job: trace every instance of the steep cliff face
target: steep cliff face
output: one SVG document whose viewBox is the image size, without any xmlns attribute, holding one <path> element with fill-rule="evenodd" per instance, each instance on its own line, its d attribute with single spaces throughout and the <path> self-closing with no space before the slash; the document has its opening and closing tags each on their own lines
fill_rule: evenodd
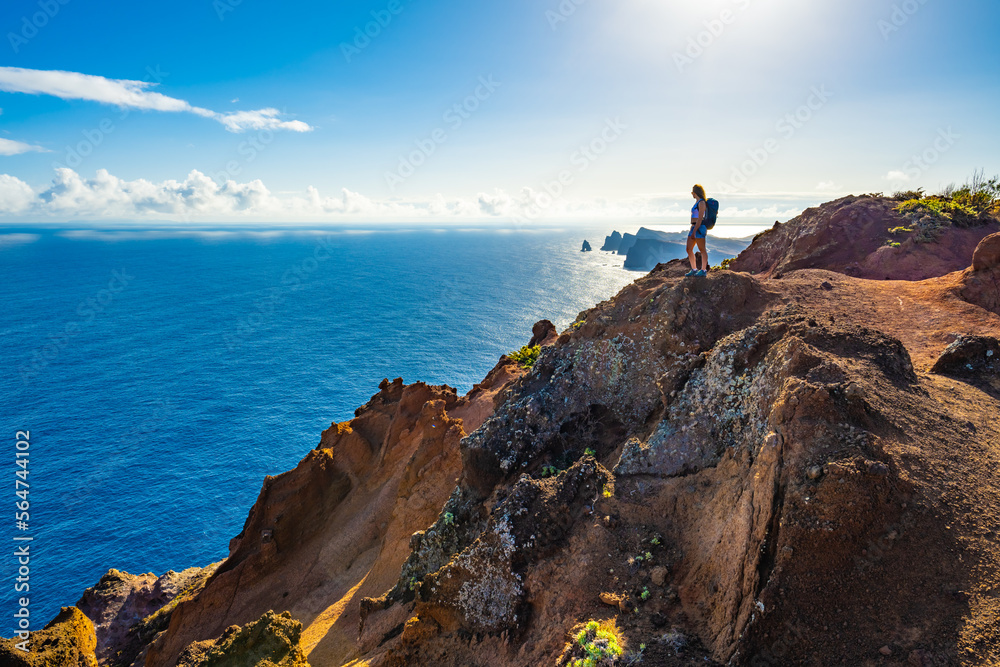
<svg viewBox="0 0 1000 667">
<path fill-rule="evenodd" d="M 856 277 L 884 280 L 921 280 L 965 269 L 975 247 L 984 236 L 1000 231 L 1000 222 L 991 217 L 965 225 L 934 225 L 933 233 L 916 233 L 913 222 L 894 210 L 900 202 L 889 198 L 866 196 L 849 196 L 805 211 L 799 216 L 757 236 L 752 246 L 738 256 L 730 266 L 733 270 L 773 276 L 804 268 L 828 269 Z M 893 234 L 888 230 L 897 228 L 911 231 Z M 899 247 L 888 245 L 895 242 Z"/>
<path fill-rule="evenodd" d="M 269 610 L 287 611 L 302 624 L 301 647 L 313 665 L 344 664 L 357 656 L 355 640 L 361 597 L 376 594 L 392 585 L 407 554 L 409 535 L 434 521 L 460 474 L 459 441 L 491 412 L 496 393 L 523 370 L 506 358 L 468 396 L 458 397 L 452 388 L 384 381 L 374 397 L 356 412 L 356 418 L 325 430 L 318 446 L 294 470 L 266 480 L 241 533 L 230 542 L 230 554 L 194 599 L 183 601 L 172 611 L 168 628 L 151 644 L 145 659 L 146 666 L 173 666 L 190 643 L 217 639 L 228 626 L 253 623 Z"/>
</svg>

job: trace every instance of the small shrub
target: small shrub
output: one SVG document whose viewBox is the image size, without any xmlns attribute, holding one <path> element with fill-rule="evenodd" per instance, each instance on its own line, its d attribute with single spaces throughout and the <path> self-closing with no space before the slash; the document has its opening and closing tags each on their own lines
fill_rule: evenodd
<svg viewBox="0 0 1000 667">
<path fill-rule="evenodd" d="M 886 245 L 890 247 L 897 248 L 901 246 L 902 245 L 898 242 L 887 240 Z"/>
<path fill-rule="evenodd" d="M 902 226 L 899 226 L 888 229 L 889 234 L 898 235 L 904 233 L 910 233 L 914 231 L 914 229 L 908 227 Z"/>
<path fill-rule="evenodd" d="M 596 452 L 594 449 L 590 448 L 586 448 L 584 453 L 586 457 L 587 456 L 592 457 L 596 457 Z"/>
<path fill-rule="evenodd" d="M 541 350 L 541 346 L 529 346 L 525 345 L 519 350 L 508 353 L 507 356 L 525 368 L 532 368 L 540 356 Z"/>
<path fill-rule="evenodd" d="M 650 596 L 651 595 L 649 590 L 648 587 L 644 587 L 644 588 L 640 596 L 640 598 L 644 601 L 648 600 Z"/>
<path fill-rule="evenodd" d="M 580 320 L 576 322 L 575 322 L 571 325 L 574 330 L 576 330 L 583 326 L 585 324 L 585 320 Z"/>
<path fill-rule="evenodd" d="M 443 523 L 450 526 L 454 524 L 454 515 L 450 512 L 445 512 L 443 516 Z"/>
<path fill-rule="evenodd" d="M 964 185 L 951 193 L 951 199 L 957 204 L 965 207 L 979 214 L 996 209 L 1000 200 L 1000 176 L 995 176 L 991 179 L 986 179 L 983 170 L 977 170 Z"/>
<path fill-rule="evenodd" d="M 736 258 L 727 258 L 723 259 L 719 266 L 720 270 L 728 270 L 730 266 L 735 259 Z"/>
<path fill-rule="evenodd" d="M 937 196 L 920 199 L 911 199 L 903 202 L 896 206 L 895 210 L 905 216 L 911 222 L 911 228 L 917 232 L 913 239 L 919 243 L 935 242 L 943 229 L 952 225 L 966 226 L 976 219 L 978 214 L 970 208 L 953 200 L 948 200 Z"/>
<path fill-rule="evenodd" d="M 550 465 L 546 465 L 541 468 L 541 477 L 545 478 L 550 477 L 556 476 L 560 473 L 559 469 L 554 466 Z"/>
<path fill-rule="evenodd" d="M 919 188 L 916 190 L 902 191 L 898 191 L 892 195 L 892 199 L 899 201 L 916 200 L 921 200 L 924 196 L 924 192 L 923 188 Z"/>
<path fill-rule="evenodd" d="M 616 619 L 601 621 L 592 620 L 585 624 L 574 636 L 574 641 L 570 650 L 563 655 L 569 657 L 561 663 L 573 667 L 611 667 L 622 664 L 622 659 L 626 643 L 623 635 L 617 626 Z"/>
<path fill-rule="evenodd" d="M 658 642 L 670 648 L 674 651 L 675 655 L 679 655 L 682 650 L 687 647 L 689 642 L 686 636 L 675 628 L 660 637 Z"/>
</svg>

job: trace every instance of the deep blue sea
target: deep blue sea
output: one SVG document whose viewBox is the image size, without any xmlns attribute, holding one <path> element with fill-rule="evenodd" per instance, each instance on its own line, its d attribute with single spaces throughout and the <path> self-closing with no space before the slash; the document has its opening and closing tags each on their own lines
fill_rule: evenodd
<svg viewBox="0 0 1000 667">
<path fill-rule="evenodd" d="M 610 297 L 639 275 L 621 269 L 622 258 L 602 252 L 580 253 L 583 238 L 599 248 L 610 228 L 380 230 L 107 230 L 0 228 L 0 283 L 5 298 L 0 326 L 0 455 L 7 508 L 0 508 L 0 537 L 10 545 L 0 557 L 0 609 L 7 619 L 16 605 L 14 536 L 30 536 L 30 612 L 36 630 L 112 567 L 134 573 L 202 566 L 227 556 L 229 539 L 238 534 L 265 477 L 293 468 L 332 422 L 350 419 L 385 377 L 452 385 L 464 394 L 487 373 L 501 355 L 528 342 L 533 322 L 547 317 L 562 330 L 583 310 Z M 15 526 L 17 430 L 30 430 L 28 530 Z M 0 625 L 0 635 L 12 636 L 9 620 Z"/>
<path fill-rule="evenodd" d="M 548 317 L 562 329 L 581 311 L 612 295 L 637 276 L 621 269 L 621 259 L 604 253 L 580 253 L 583 238 L 600 243 L 610 230 L 308 230 L 260 231 L 64 230 L 0 229 L 0 281 L 5 299 L 0 329 L 0 458 L 6 459 L 7 510 L 0 508 L 0 538 L 14 546 L 13 536 L 31 536 L 29 595 L 33 627 L 39 628 L 111 567 L 135 573 L 201 566 L 227 556 L 229 540 L 239 532 L 265 477 L 290 469 L 319 441 L 321 431 L 335 421 L 349 420 L 385 377 L 452 385 L 465 393 L 493 367 L 499 356 L 528 342 L 533 322 Z M 16 430 L 30 430 L 28 531 L 15 527 Z M 16 558 L 0 556 L 0 604 L 6 618 L 15 607 Z M 11 636 L 9 621 L 0 626 L 0 635 Z"/>
</svg>

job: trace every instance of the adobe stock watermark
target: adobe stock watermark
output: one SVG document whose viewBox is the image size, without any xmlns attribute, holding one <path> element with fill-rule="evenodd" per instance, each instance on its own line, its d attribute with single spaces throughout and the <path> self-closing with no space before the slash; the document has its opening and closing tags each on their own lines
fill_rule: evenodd
<svg viewBox="0 0 1000 667">
<path fill-rule="evenodd" d="M 66 145 L 63 162 L 57 161 L 52 162 L 53 168 L 67 168 L 75 169 L 83 163 L 84 159 L 92 155 L 117 128 L 117 124 L 129 117 L 133 110 L 128 107 L 123 107 L 115 117 L 104 117 L 95 128 L 87 129 L 81 132 L 83 139 L 74 146 Z M 160 84 L 170 74 L 161 70 L 158 64 L 155 68 L 147 66 L 145 82 Z"/>
<path fill-rule="evenodd" d="M 946 153 L 961 139 L 961 135 L 955 133 L 950 125 L 945 129 L 939 128 L 933 141 L 921 152 L 912 156 L 902 166 L 899 170 L 890 171 L 886 177 L 890 181 L 898 183 L 911 181 L 919 178 L 927 172 Z"/>
<path fill-rule="evenodd" d="M 902 3 L 893 5 L 891 13 L 888 19 L 880 19 L 876 24 L 882 36 L 884 41 L 888 42 L 892 34 L 899 31 L 902 27 L 906 25 L 910 20 L 929 0 L 904 0 Z"/>
<path fill-rule="evenodd" d="M 570 17 L 574 15 L 579 7 L 587 2 L 587 0 L 561 0 L 555 10 L 550 9 L 545 12 L 545 16 L 552 30 L 556 31 L 559 25 L 568 21 Z"/>
<path fill-rule="evenodd" d="M 828 102 L 835 95 L 824 85 L 812 86 L 804 103 L 793 111 L 778 119 L 775 124 L 775 131 L 779 134 L 781 139 L 772 137 L 764 141 L 762 145 L 747 150 L 748 158 L 733 168 L 729 181 L 718 185 L 717 190 L 724 193 L 732 193 L 745 186 L 749 179 L 765 166 L 772 156 L 778 153 L 781 147 L 781 140 L 790 141 Z"/>
<path fill-rule="evenodd" d="M 435 129 L 426 137 L 414 141 L 416 148 L 408 154 L 399 156 L 399 162 L 395 171 L 386 171 L 384 175 L 387 186 L 393 192 L 409 178 L 415 174 L 418 168 L 425 164 L 430 157 L 435 154 L 440 146 L 448 141 L 449 137 L 448 131 L 457 131 L 502 85 L 491 74 L 487 76 L 480 76 L 474 92 L 445 111 L 442 118 L 448 129 L 441 127 Z"/>
<path fill-rule="evenodd" d="M 135 277 L 128 274 L 125 269 L 112 271 L 110 280 L 104 288 L 78 303 L 75 313 L 81 319 L 68 322 L 58 331 L 47 336 L 50 342 L 33 351 L 30 361 L 18 367 L 22 383 L 27 383 L 54 361 L 69 344 L 72 338 L 76 336 L 96 319 L 98 315 L 103 314 L 107 309 L 129 285 Z"/>
<path fill-rule="evenodd" d="M 220 22 L 225 20 L 227 14 L 233 12 L 244 0 L 213 0 L 212 6 L 215 11 Z"/>
<path fill-rule="evenodd" d="M 513 216 L 513 222 L 518 225 L 531 223 L 543 213 L 561 199 L 566 189 L 572 185 L 576 178 L 575 174 L 583 173 L 595 162 L 608 151 L 611 145 L 618 141 L 628 127 L 620 117 L 606 119 L 604 127 L 591 141 L 580 146 L 570 157 L 570 164 L 576 169 L 561 169 L 554 179 L 544 182 L 539 192 L 535 193 L 530 204 L 519 213 Z"/>
<path fill-rule="evenodd" d="M 8 40 L 14 53 L 18 54 L 22 46 L 26 45 L 60 12 L 62 6 L 69 4 L 70 0 L 38 0 L 37 5 L 40 10 L 28 15 L 24 15 L 21 20 L 20 30 L 16 33 L 8 32 Z"/>
<path fill-rule="evenodd" d="M 353 41 L 340 43 L 340 50 L 346 61 L 350 63 L 354 57 L 360 55 L 376 39 L 387 29 L 394 19 L 404 11 L 405 6 L 401 0 L 390 0 L 383 9 L 373 10 L 370 13 L 372 20 L 354 27 Z"/>
<path fill-rule="evenodd" d="M 727 27 L 735 23 L 739 15 L 738 12 L 744 11 L 751 6 L 753 0 L 731 0 L 738 10 L 722 9 L 716 17 L 703 22 L 704 29 L 688 39 L 687 44 L 683 51 L 674 51 L 673 59 L 679 73 L 683 73 L 686 68 L 691 65 L 699 58 L 723 35 Z"/>
</svg>

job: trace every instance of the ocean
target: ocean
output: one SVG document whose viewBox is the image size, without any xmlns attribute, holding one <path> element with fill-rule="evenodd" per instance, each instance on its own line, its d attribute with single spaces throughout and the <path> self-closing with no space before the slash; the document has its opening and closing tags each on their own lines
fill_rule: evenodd
<svg viewBox="0 0 1000 667">
<path fill-rule="evenodd" d="M 528 343 L 533 322 L 550 318 L 561 331 L 583 310 L 609 298 L 641 274 L 623 270 L 621 257 L 598 251 L 608 226 L 505 230 L 476 228 L 178 229 L 52 227 L 0 229 L 0 279 L 6 298 L 0 329 L 0 393 L 8 505 L 0 535 L 11 547 L 0 561 L 0 609 L 15 609 L 17 597 L 30 597 L 31 627 L 37 630 L 111 568 L 137 573 L 201 566 L 227 557 L 229 540 L 239 533 L 265 477 L 293 468 L 333 422 L 350 419 L 384 378 L 452 385 L 464 394 L 507 352 Z M 17 486 L 17 431 L 29 431 L 27 486 Z M 13 549 L 30 545 L 29 592 L 14 592 L 19 565 Z M 16 502 L 29 501 L 27 525 L 15 524 Z M 0 636 L 13 636 L 13 622 L 0 624 Z M 585 238 L 596 251 L 579 252 Z"/>
</svg>

